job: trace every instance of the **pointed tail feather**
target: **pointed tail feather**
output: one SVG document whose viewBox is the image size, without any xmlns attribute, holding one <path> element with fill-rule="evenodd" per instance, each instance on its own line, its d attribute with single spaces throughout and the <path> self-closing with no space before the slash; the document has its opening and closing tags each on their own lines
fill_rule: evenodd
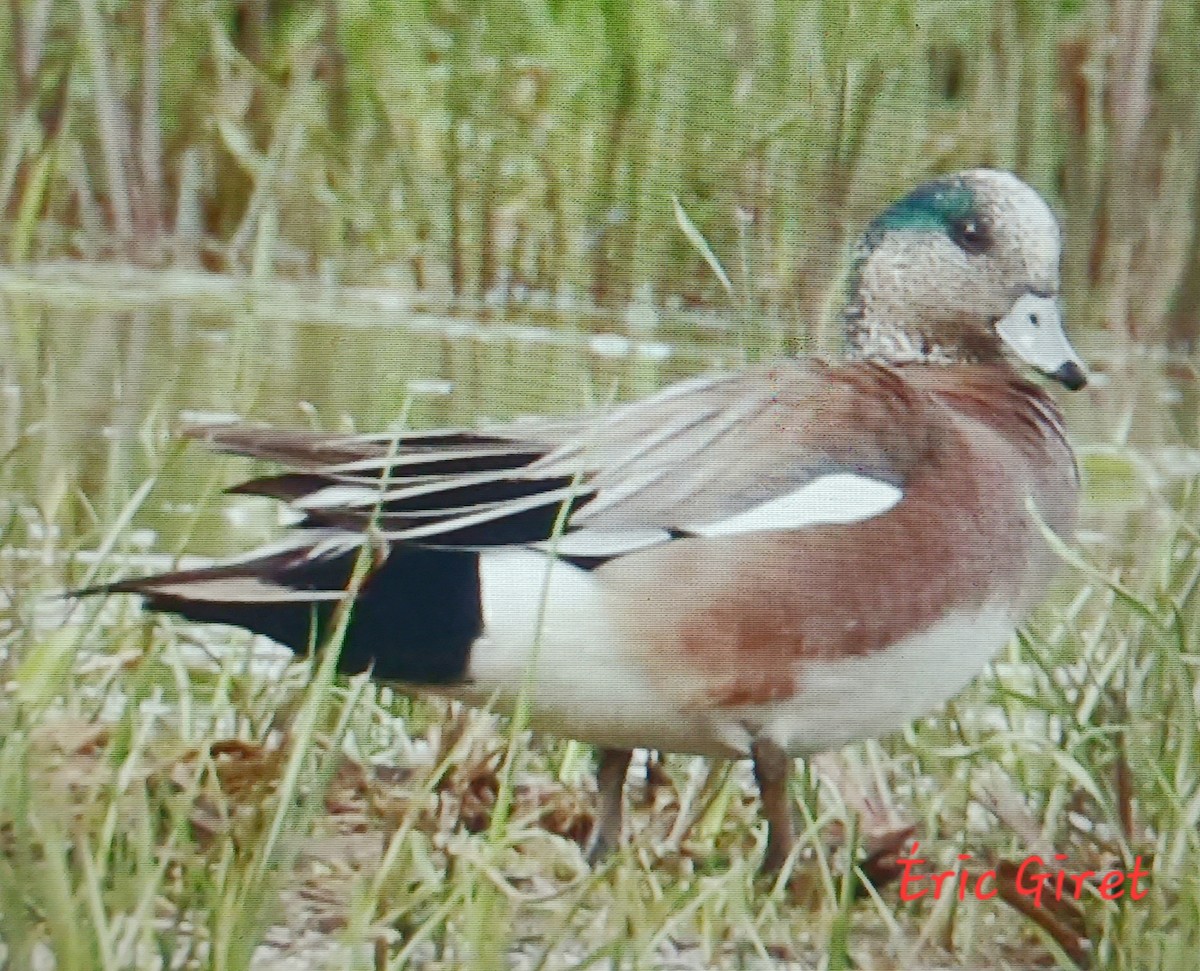
<svg viewBox="0 0 1200 971">
<path fill-rule="evenodd" d="M 331 530 L 301 534 L 302 542 L 276 546 L 258 554 L 208 567 L 124 580 L 75 591 L 76 596 L 122 593 L 139 595 L 149 610 L 172 613 L 192 621 L 236 626 L 267 637 L 301 654 L 325 645 L 338 604 L 344 597 L 364 538 Z M 477 553 L 397 547 L 378 560 L 359 591 L 341 647 L 339 671 L 349 674 L 370 670 L 377 678 L 418 684 L 449 684 L 464 678 L 472 645 L 483 629 Z"/>
</svg>

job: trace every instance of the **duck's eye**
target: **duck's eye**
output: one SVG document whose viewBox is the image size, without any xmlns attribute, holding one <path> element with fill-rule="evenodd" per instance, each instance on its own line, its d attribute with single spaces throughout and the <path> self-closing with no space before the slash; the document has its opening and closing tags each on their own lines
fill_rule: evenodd
<svg viewBox="0 0 1200 971">
<path fill-rule="evenodd" d="M 983 220 L 973 217 L 968 217 L 954 222 L 950 227 L 950 234 L 952 239 L 959 248 L 970 254 L 977 255 L 986 251 L 991 247 L 993 240 L 989 227 Z"/>
</svg>

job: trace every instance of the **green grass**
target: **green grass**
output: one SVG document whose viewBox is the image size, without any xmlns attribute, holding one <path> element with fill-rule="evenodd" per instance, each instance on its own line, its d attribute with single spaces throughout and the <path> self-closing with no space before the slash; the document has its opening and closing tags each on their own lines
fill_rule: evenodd
<svg viewBox="0 0 1200 971">
<path fill-rule="evenodd" d="M 1193 969 L 1200 923 L 1199 518 L 1195 358 L 1163 362 L 1141 350 L 1198 335 L 1200 111 L 1193 77 L 1200 27 L 1192 2 L 844 0 L 512 0 L 297 4 L 23 0 L 0 10 L 0 222 L 7 269 L 0 276 L 4 409 L 0 409 L 0 938 L 7 967 L 85 968 L 346 967 L 1067 967 Z M 45 591 L 138 567 L 149 527 L 156 549 L 228 553 L 268 536 L 275 522 L 252 509 L 232 529 L 215 494 L 238 470 L 178 450 L 170 433 L 182 407 L 339 427 L 458 423 L 634 396 L 708 365 L 829 337 L 849 238 L 883 202 L 926 175 L 976 163 L 1013 167 L 1048 193 L 1065 219 L 1065 301 L 1107 383 L 1070 414 L 1089 484 L 1085 525 L 1048 600 L 999 663 L 950 706 L 894 737 L 818 758 L 793 785 L 804 847 L 789 885 L 755 880 L 763 836 L 747 771 L 668 756 L 630 789 L 632 846 L 594 873 L 578 851 L 592 821 L 590 750 L 576 743 L 520 734 L 489 716 L 332 677 L 326 664 L 265 671 L 243 639 L 146 618 L 130 603 L 49 604 Z M 1003 901 L 900 900 L 896 886 L 867 887 L 853 863 L 909 823 L 931 868 L 996 865 L 1058 850 L 1073 870 L 1144 862 L 1151 872 L 1146 898 L 1020 910 Z M 630 338 L 629 354 L 599 353 L 589 339 L 611 333 Z M 455 393 L 412 398 L 412 381 L 450 379 Z M 713 328 L 720 313 L 738 321 L 739 339 Z M 43 267 L 64 258 L 100 266 Z"/>
<path fill-rule="evenodd" d="M 650 764 L 649 781 L 630 785 L 632 846 L 595 873 L 584 866 L 579 848 L 593 822 L 589 752 L 577 743 L 512 734 L 508 723 L 452 705 L 407 699 L 370 682 L 332 683 L 328 666 L 296 664 L 285 676 L 253 659 L 249 639 L 148 618 L 126 601 L 48 605 L 41 594 L 92 575 L 137 570 L 136 527 L 166 521 L 154 502 L 191 458 L 174 447 L 160 417 L 179 405 L 174 397 L 132 411 L 152 416 L 105 446 L 113 472 L 85 496 L 60 475 L 38 498 L 36 520 L 16 506 L 0 570 L 7 596 L 0 735 L 0 936 L 15 967 L 49 951 L 59 967 L 268 967 L 286 957 L 339 967 L 587 967 L 599 965 L 729 967 L 1025 967 L 1092 954 L 1094 968 L 1190 967 L 1196 941 L 1200 751 L 1195 705 L 1200 648 L 1200 487 L 1161 419 L 1168 381 L 1159 367 L 1140 365 L 1123 378 L 1113 362 L 1097 361 L 1111 379 L 1074 421 L 1088 483 L 1085 529 L 1064 554 L 1064 577 L 996 668 L 946 708 L 892 738 L 821 757 L 794 784 L 803 849 L 790 882 L 771 885 L 754 877 L 763 837 L 748 771 L 675 756 Z M 1069 870 L 1128 868 L 1139 854 L 1151 874 L 1144 900 L 1108 902 L 1090 888 L 1077 906 L 1046 906 L 1031 918 L 1003 901 L 901 900 L 896 884 L 869 888 L 852 864 L 910 823 L 930 870 L 951 869 L 965 852 L 974 872 L 1037 853 L 1065 853 Z M 95 441 L 35 431 L 73 418 L 70 357 L 60 355 L 39 364 L 41 398 L 21 399 L 34 432 L 20 454 L 26 463 L 54 468 L 60 450 L 87 455 Z M 177 484 L 203 496 L 233 478 L 233 467 L 204 462 Z M 4 467 L 6 494 L 32 500 L 24 468 Z M 221 355 L 254 371 L 254 357 L 235 341 Z M 262 527 L 242 528 L 224 541 L 243 544 Z M 231 389 L 248 381 L 235 367 L 221 378 Z M 362 332 L 358 340 L 396 342 L 395 334 Z M 129 469 L 150 469 L 139 490 Z"/>
<path fill-rule="evenodd" d="M 153 966 L 154 956 L 191 952 L 204 968 L 245 968 L 264 939 L 304 952 L 331 938 L 361 955 L 357 965 L 504 967 L 516 951 L 563 968 L 607 957 L 644 968 L 672 962 L 735 967 L 788 955 L 805 967 L 841 954 L 861 967 L 911 966 L 915 962 L 1024 967 L 1057 948 L 1028 921 L 999 902 L 901 903 L 893 885 L 856 903 L 846 896 L 848 862 L 839 845 L 855 845 L 856 789 L 870 794 L 879 816 L 916 823 L 925 857 L 940 869 L 964 851 L 982 868 L 1048 846 L 1067 855 L 1071 869 L 1129 866 L 1140 853 L 1152 872 L 1146 899 L 1107 904 L 1090 891 L 1081 904 L 1082 925 L 1049 910 L 1106 968 L 1186 967 L 1194 952 L 1200 759 L 1196 739 L 1197 534 L 1181 520 L 1162 529 L 1163 551 L 1146 577 L 1101 568 L 1041 615 L 996 671 L 952 706 L 889 743 L 861 745 L 833 761 L 842 787 L 819 781 L 796 789 L 808 824 L 794 889 L 756 884 L 753 868 L 761 837 L 744 771 L 722 776 L 688 803 L 706 809 L 673 848 L 659 856 L 691 780 L 691 760 L 669 759 L 646 789 L 634 788 L 634 846 L 594 875 L 582 864 L 577 843 L 590 823 L 586 773 L 562 771 L 573 747 L 541 740 L 522 754 L 509 823 L 499 832 L 488 825 L 502 781 L 504 730 L 478 715 L 393 698 L 362 682 L 334 691 L 306 668 L 282 682 L 246 671 L 243 652 L 231 646 L 218 670 L 189 670 L 179 656 L 185 630 L 147 624 L 132 611 L 97 623 L 88 618 L 29 639 L 3 710 L 0 811 L 6 850 L 0 858 L 0 932 L 13 958 L 49 947 L 62 968 Z M 415 748 L 418 754 L 397 770 L 376 768 Z M 1198 505 L 1192 493 L 1180 509 L 1194 523 Z"/>
</svg>

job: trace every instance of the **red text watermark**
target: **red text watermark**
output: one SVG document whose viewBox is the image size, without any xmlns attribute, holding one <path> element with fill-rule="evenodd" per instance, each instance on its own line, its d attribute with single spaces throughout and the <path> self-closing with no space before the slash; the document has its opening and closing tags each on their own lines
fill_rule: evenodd
<svg viewBox="0 0 1200 971">
<path fill-rule="evenodd" d="M 969 868 L 970 854 L 959 854 L 960 867 L 933 873 L 918 873 L 916 867 L 928 861 L 916 856 L 920 844 L 914 841 L 911 856 L 898 858 L 897 862 L 902 868 L 899 884 L 901 900 L 910 901 L 929 896 L 935 901 L 952 892 L 961 901 L 971 897 L 978 900 L 988 900 L 1000 894 L 998 886 L 1001 880 L 1010 881 L 1017 894 L 1030 898 L 1034 905 L 1040 907 L 1047 900 L 1081 899 L 1087 887 L 1094 885 L 1102 900 L 1116 900 L 1126 896 L 1132 900 L 1141 900 L 1148 892 L 1141 882 L 1150 876 L 1142 866 L 1142 856 L 1136 856 L 1132 870 L 1113 869 L 1101 871 L 1086 869 L 1072 873 L 1061 865 L 1068 859 L 1065 854 L 1056 854 L 1050 862 L 1035 854 L 1027 857 L 1012 871 L 1002 875 L 994 868 L 973 873 Z"/>
</svg>

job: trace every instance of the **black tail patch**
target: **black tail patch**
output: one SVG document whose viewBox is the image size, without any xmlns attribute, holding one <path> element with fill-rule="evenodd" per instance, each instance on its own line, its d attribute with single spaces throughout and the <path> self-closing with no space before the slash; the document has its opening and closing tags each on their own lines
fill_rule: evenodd
<svg viewBox="0 0 1200 971">
<path fill-rule="evenodd" d="M 365 581 L 353 606 L 338 666 L 341 673 L 352 674 L 371 669 L 377 679 L 421 684 L 446 684 L 464 680 L 472 646 L 483 630 L 478 552 L 398 546 Z M 154 587 L 168 577 L 122 582 L 109 589 L 140 594 L 149 609 L 174 613 L 192 621 L 234 625 L 268 637 L 302 654 L 326 642 L 338 601 L 268 600 L 216 600 L 187 597 L 186 583 L 175 583 L 170 593 Z M 347 588 L 358 552 L 353 550 L 341 556 L 306 561 L 268 579 L 294 590 L 328 591 Z M 190 575 L 199 580 L 205 571 L 195 571 Z"/>
</svg>

